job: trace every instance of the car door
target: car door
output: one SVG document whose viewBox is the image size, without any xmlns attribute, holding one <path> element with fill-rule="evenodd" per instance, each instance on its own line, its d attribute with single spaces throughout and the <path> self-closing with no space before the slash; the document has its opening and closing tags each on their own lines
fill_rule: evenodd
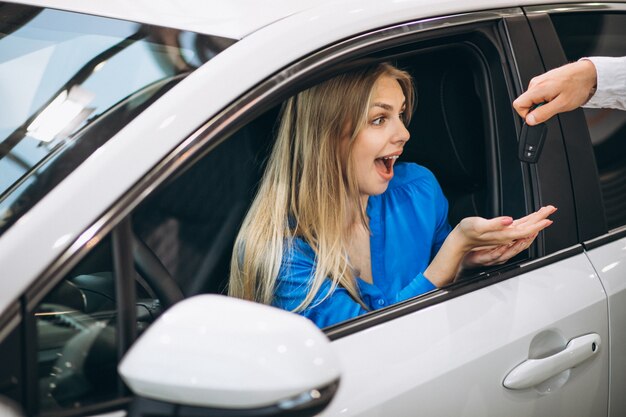
<svg viewBox="0 0 626 417">
<path fill-rule="evenodd" d="M 533 248 L 503 267 L 470 274 L 449 287 L 324 329 L 341 364 L 341 383 L 334 400 L 321 415 L 371 416 L 454 415 L 582 416 L 607 414 L 609 367 L 607 299 L 604 290 L 580 243 L 570 172 L 560 127 L 556 121 L 549 124 L 549 136 L 538 164 L 525 165 L 517 159 L 517 140 L 521 125 L 509 104 L 535 74 L 544 69 L 525 16 L 520 8 L 442 17 L 379 29 L 336 44 L 293 64 L 268 82 L 267 86 L 280 85 L 269 93 L 265 85 L 232 106 L 231 110 L 248 109 L 248 114 L 232 126 L 200 134 L 205 146 L 217 143 L 179 178 L 204 184 L 202 194 L 192 202 L 181 197 L 186 207 L 175 219 L 183 229 L 189 211 L 198 212 L 202 204 L 219 204 L 224 197 L 218 182 L 230 177 L 227 166 L 235 148 L 239 157 L 264 138 L 262 126 L 272 126 L 276 103 L 338 71 L 378 60 L 392 60 L 413 74 L 420 103 L 409 129 L 412 136 L 402 156 L 431 168 L 451 202 L 451 221 L 470 214 L 489 216 L 508 214 L 518 217 L 548 203 L 560 208 L 553 226 L 542 234 Z M 201 165 L 219 167 L 220 177 L 209 183 Z M 147 242 L 165 234 L 148 226 L 142 231 Z M 244 164 L 249 167 L 263 159 L 263 150 L 256 149 Z M 152 207 L 168 194 L 167 187 L 156 192 Z M 465 150 L 456 157 L 449 157 L 448 147 Z M 171 182 L 170 191 L 182 189 L 182 183 Z M 563 357 L 577 357 L 573 362 L 563 362 Z M 245 174 L 234 168 L 242 182 Z M 242 191 L 242 199 L 250 198 L 248 191 Z"/>
<path fill-rule="evenodd" d="M 626 340 L 624 299 L 626 295 L 626 270 L 624 265 L 625 231 L 626 220 L 624 208 L 626 197 L 623 186 L 626 163 L 626 112 L 613 109 L 581 109 L 558 116 L 563 128 L 571 166 L 574 190 L 578 196 L 577 208 L 579 228 L 584 227 L 584 232 L 581 236 L 587 255 L 600 278 L 608 297 L 610 351 L 610 373 L 609 416 L 619 416 L 626 414 L 626 402 L 620 389 L 626 382 L 626 356 L 623 347 Z M 626 56 L 625 28 L 626 24 L 626 5 L 622 3 L 609 4 L 552 6 L 528 8 L 527 12 L 534 32 L 544 34 L 538 36 L 540 49 L 545 50 L 546 70 L 588 56 Z"/>
<path fill-rule="evenodd" d="M 547 230 L 534 258 L 443 292 L 410 302 L 327 331 L 342 362 L 342 380 L 337 396 L 323 415 L 402 415 L 567 416 L 607 415 L 609 363 L 609 339 L 606 295 L 602 283 L 578 241 L 578 231 L 564 145 L 559 125 L 554 121 L 549 124 L 549 135 L 538 165 L 521 165 L 521 179 L 504 166 L 520 168 L 520 163 L 509 159 L 512 150 L 507 148 L 507 138 L 503 133 L 497 139 L 502 159 L 499 182 L 510 192 L 504 199 L 515 201 L 514 190 L 522 181 L 529 208 L 551 203 L 559 207 L 559 215 L 554 217 L 556 227 Z M 513 46 L 506 59 L 520 78 L 514 77 L 508 94 L 511 101 L 534 75 L 544 71 L 530 29 L 522 16 L 510 16 L 493 23 L 494 27 L 504 27 L 503 44 Z M 527 385 L 517 389 L 505 387 L 504 381 L 511 371 L 532 360 L 545 361 L 541 366 L 545 366 L 565 349 L 588 335 L 596 335 L 602 343 L 585 345 L 590 353 L 597 349 L 594 357 L 540 383 Z M 514 118 L 509 109 L 498 108 L 496 112 L 508 112 L 507 117 Z"/>
</svg>

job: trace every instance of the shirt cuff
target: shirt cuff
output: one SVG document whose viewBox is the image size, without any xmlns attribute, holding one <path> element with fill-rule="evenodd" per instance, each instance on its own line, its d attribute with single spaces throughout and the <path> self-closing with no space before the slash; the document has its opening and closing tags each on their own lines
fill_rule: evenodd
<svg viewBox="0 0 626 417">
<path fill-rule="evenodd" d="M 593 96 L 582 106 L 588 108 L 609 108 L 626 109 L 626 57 L 585 57 L 580 59 L 592 62 L 596 69 L 597 79 L 596 91 Z"/>
<path fill-rule="evenodd" d="M 421 273 L 420 273 L 404 288 L 399 292 L 396 298 L 395 302 L 397 302 L 405 300 L 436 289 L 437 287 L 433 284 Z"/>
</svg>

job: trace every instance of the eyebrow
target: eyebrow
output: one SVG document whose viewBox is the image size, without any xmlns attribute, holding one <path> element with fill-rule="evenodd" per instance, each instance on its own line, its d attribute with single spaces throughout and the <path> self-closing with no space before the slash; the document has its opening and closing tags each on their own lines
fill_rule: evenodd
<svg viewBox="0 0 626 417">
<path fill-rule="evenodd" d="M 384 109 L 388 111 L 393 111 L 393 107 L 390 105 L 386 103 L 378 102 L 374 102 L 371 107 L 379 107 Z M 401 108 L 402 109 L 404 109 L 406 107 L 406 103 L 404 102 L 403 101 Z"/>
</svg>

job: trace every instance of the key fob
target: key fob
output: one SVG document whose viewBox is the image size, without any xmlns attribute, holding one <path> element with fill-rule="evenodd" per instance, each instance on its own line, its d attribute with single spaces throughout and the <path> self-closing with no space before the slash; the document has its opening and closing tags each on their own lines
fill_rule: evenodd
<svg viewBox="0 0 626 417">
<path fill-rule="evenodd" d="M 518 157 L 520 161 L 536 164 L 540 156 L 545 139 L 547 135 L 547 127 L 544 122 L 537 125 L 531 126 L 528 125 L 524 122 L 522 127 L 518 151 Z"/>
</svg>

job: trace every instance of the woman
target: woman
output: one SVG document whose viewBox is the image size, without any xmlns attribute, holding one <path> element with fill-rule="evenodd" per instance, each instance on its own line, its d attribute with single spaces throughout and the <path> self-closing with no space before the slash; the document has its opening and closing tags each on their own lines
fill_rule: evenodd
<svg viewBox="0 0 626 417">
<path fill-rule="evenodd" d="M 425 168 L 415 164 L 395 164 L 409 138 L 407 127 L 413 106 L 413 88 L 410 75 L 385 63 L 338 76 L 301 93 L 285 102 L 277 139 L 257 195 L 245 219 L 236 242 L 231 265 L 229 295 L 280 307 L 304 315 L 323 327 L 417 295 L 452 282 L 461 269 L 503 263 L 530 245 L 539 231 L 552 223 L 546 217 L 557 209 L 550 206 L 516 221 L 507 216 L 489 220 L 477 217 L 463 219 L 452 231 L 447 222 L 447 202 L 434 176 Z"/>
</svg>

